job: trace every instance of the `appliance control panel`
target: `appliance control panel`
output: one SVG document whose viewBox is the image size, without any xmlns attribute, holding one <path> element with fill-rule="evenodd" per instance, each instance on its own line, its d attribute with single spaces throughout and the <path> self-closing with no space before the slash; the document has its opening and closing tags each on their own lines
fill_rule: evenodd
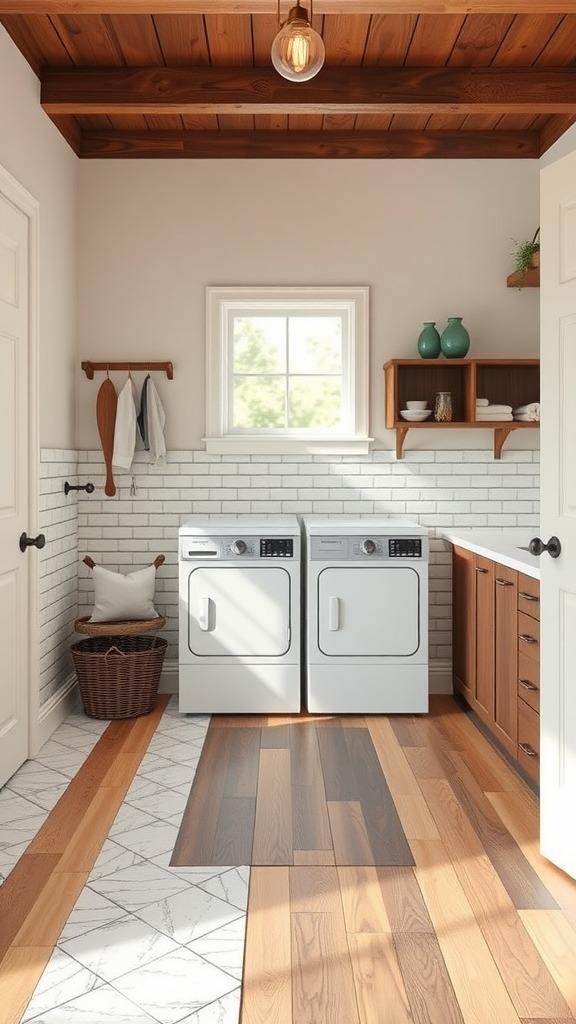
<svg viewBox="0 0 576 1024">
<path fill-rule="evenodd" d="M 260 540 L 260 557 L 283 558 L 290 558 L 294 557 L 294 543 L 292 538 L 266 538 Z"/>
<path fill-rule="evenodd" d="M 368 535 L 355 537 L 335 536 L 323 536 L 319 535 L 310 537 L 309 548 L 309 556 L 311 560 L 320 560 L 331 563 L 351 561 L 360 562 L 380 562 L 395 559 L 416 559 L 427 560 L 427 540 L 420 537 Z"/>
<path fill-rule="evenodd" d="M 389 557 L 418 558 L 422 558 L 422 542 L 420 538 L 390 538 L 388 542 L 388 553 Z"/>
</svg>

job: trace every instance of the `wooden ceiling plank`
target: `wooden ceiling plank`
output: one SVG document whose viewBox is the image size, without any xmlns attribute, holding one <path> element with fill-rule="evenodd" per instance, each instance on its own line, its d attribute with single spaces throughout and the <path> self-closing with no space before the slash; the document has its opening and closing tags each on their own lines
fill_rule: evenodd
<svg viewBox="0 0 576 1024">
<path fill-rule="evenodd" d="M 365 49 L 370 26 L 370 17 L 366 15 L 358 16 L 328 16 L 324 21 L 323 39 L 326 50 L 326 66 L 338 66 L 357 65 L 361 62 Z"/>
<path fill-rule="evenodd" d="M 481 113 L 495 111 L 514 113 L 572 113 L 576 111 L 576 72 L 573 68 L 509 69 L 394 68 L 324 69 L 313 81 L 294 84 L 284 80 L 272 69 L 187 69 L 175 68 L 111 69 L 88 70 L 46 69 L 42 76 L 41 105 L 48 114 L 107 113 L 161 113 L 168 114 L 199 113 L 328 113 L 351 114 L 367 112 L 392 113 Z"/>
<path fill-rule="evenodd" d="M 205 30 L 204 19 L 199 15 L 182 15 L 177 18 L 173 16 L 162 14 L 156 14 L 153 19 L 162 51 L 163 61 L 167 66 L 207 66 L 209 62 L 209 57 Z"/>
<path fill-rule="evenodd" d="M 486 67 L 491 64 L 507 33 L 513 20 L 514 15 L 477 15 L 473 17 L 467 17 L 448 62 L 449 66 Z"/>
<path fill-rule="evenodd" d="M 403 66 L 418 18 L 416 14 L 410 15 L 372 15 L 370 29 L 366 46 L 363 63 L 365 67 L 376 66 Z"/>
<path fill-rule="evenodd" d="M 56 66 L 60 67 L 72 65 L 72 59 L 49 18 L 42 16 L 32 16 L 26 19 L 15 16 L 6 16 L 1 19 L 3 25 L 15 44 L 38 76 L 43 66 Z"/>
<path fill-rule="evenodd" d="M 516 16 L 493 61 L 493 67 L 505 66 L 510 67 L 529 67 L 536 63 L 542 50 L 555 33 L 563 19 L 559 13 L 549 13 L 545 16 Z"/>
<path fill-rule="evenodd" d="M 545 124 L 540 131 L 540 155 L 547 151 L 576 121 L 576 116 L 558 116 L 547 119 Z"/>
<path fill-rule="evenodd" d="M 445 65 L 455 45 L 464 23 L 464 17 L 460 15 L 448 16 L 450 17 L 434 18 L 419 17 L 416 26 L 407 55 L 405 65 L 411 67 L 439 67 Z"/>
<path fill-rule="evenodd" d="M 573 0 L 314 0 L 315 14 L 403 14 L 407 15 L 430 14 L 548 14 L 552 8 L 559 13 L 574 13 Z M 1 0 L 0 9 L 5 14 L 49 14 L 68 13 L 77 15 L 92 14 L 158 14 L 160 0 Z M 205 14 L 216 15 L 239 14 L 273 14 L 277 8 L 276 0 L 161 0 L 161 9 L 163 14 Z"/>
<path fill-rule="evenodd" d="M 65 14 L 52 17 L 54 26 L 74 65 L 78 67 L 96 67 L 104 65 L 121 66 L 125 63 L 117 40 L 111 28 L 110 19 L 103 15 L 91 15 L 80 18 L 74 14 Z"/>
<path fill-rule="evenodd" d="M 164 63 L 162 54 L 153 19 L 149 16 L 141 17 L 122 15 L 124 16 L 109 19 L 112 29 L 120 47 L 126 66 L 147 66 Z"/>
<path fill-rule="evenodd" d="M 234 67 L 251 66 L 253 62 L 253 51 L 251 21 L 250 17 L 246 15 L 205 15 L 204 19 L 211 65 L 215 67 Z"/>
<path fill-rule="evenodd" d="M 179 156 L 189 158 L 303 158 L 324 159 L 371 158 L 382 159 L 405 158 L 481 158 L 489 148 L 492 158 L 537 159 L 539 146 L 538 133 L 396 132 L 310 132 L 252 131 L 158 133 L 154 135 L 144 132 L 118 134 L 104 131 L 84 133 L 82 140 L 82 158 L 142 158 Z"/>
</svg>

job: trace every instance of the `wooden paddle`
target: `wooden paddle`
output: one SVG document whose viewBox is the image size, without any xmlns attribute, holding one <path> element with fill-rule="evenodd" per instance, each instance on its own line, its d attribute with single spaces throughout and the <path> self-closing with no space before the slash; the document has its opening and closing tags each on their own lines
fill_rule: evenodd
<svg viewBox="0 0 576 1024">
<path fill-rule="evenodd" d="M 112 469 L 112 461 L 114 445 L 114 435 L 117 407 L 117 394 L 112 380 L 106 376 L 98 392 L 96 406 L 96 417 L 106 468 L 106 481 L 104 491 L 107 496 L 114 496 L 116 492 Z"/>
</svg>

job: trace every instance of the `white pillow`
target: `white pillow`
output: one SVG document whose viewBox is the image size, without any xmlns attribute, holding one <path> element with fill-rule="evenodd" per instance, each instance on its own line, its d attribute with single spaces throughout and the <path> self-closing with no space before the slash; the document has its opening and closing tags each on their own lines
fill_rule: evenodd
<svg viewBox="0 0 576 1024">
<path fill-rule="evenodd" d="M 154 607 L 154 595 L 156 575 L 156 567 L 151 565 L 126 575 L 108 570 L 96 564 L 92 570 L 94 582 L 95 605 L 89 620 L 94 623 L 130 620 L 146 620 L 159 617 Z"/>
</svg>

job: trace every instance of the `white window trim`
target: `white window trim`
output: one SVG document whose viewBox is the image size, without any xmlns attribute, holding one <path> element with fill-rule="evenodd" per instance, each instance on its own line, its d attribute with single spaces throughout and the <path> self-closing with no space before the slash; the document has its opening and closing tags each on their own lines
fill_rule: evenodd
<svg viewBox="0 0 576 1024">
<path fill-rule="evenodd" d="M 207 287 L 206 292 L 206 364 L 207 370 L 206 393 L 206 451 L 211 454 L 367 454 L 372 439 L 368 436 L 369 354 L 369 287 L 255 287 Z M 353 383 L 354 405 L 354 429 L 350 436 L 306 432 L 306 436 L 271 436 L 259 434 L 226 434 L 225 429 L 227 390 L 227 357 L 224 351 L 224 320 L 231 304 L 242 302 L 295 302 L 303 299 L 320 303 L 326 301 L 350 303 L 354 330 L 354 364 L 349 370 Z"/>
</svg>

